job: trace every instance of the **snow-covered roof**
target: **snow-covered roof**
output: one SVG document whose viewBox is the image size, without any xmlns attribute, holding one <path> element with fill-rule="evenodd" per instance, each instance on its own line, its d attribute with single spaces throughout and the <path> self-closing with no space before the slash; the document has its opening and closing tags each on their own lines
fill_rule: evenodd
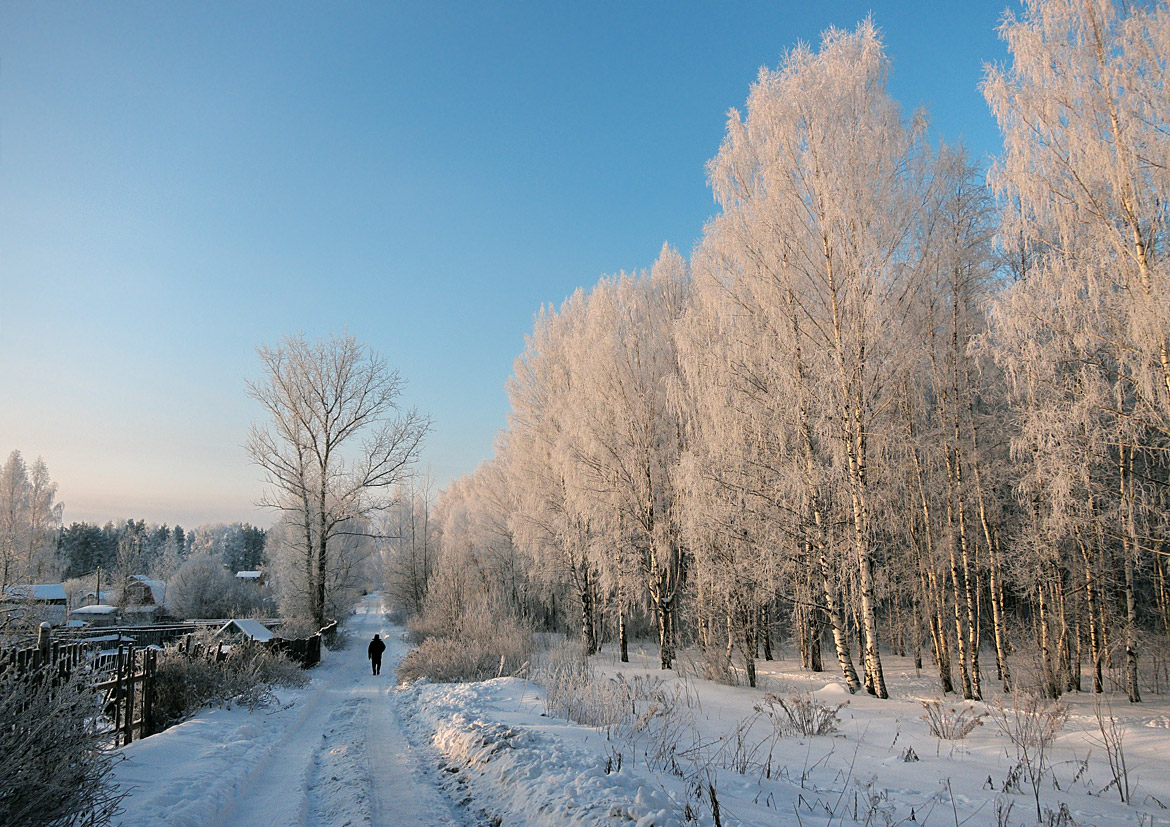
<svg viewBox="0 0 1170 827">
<path fill-rule="evenodd" d="M 69 614 L 74 615 L 107 615 L 117 612 L 116 606 L 101 604 L 96 604 L 75 609 Z"/>
<path fill-rule="evenodd" d="M 232 619 L 218 630 L 217 634 L 223 634 L 230 631 L 233 627 L 245 636 L 257 641 L 268 641 L 275 637 L 272 631 L 254 619 Z"/>
<path fill-rule="evenodd" d="M 21 584 L 7 587 L 4 591 L 4 596 L 9 599 L 42 601 L 47 602 L 66 602 L 66 594 L 63 584 Z"/>
<path fill-rule="evenodd" d="M 165 601 L 166 583 L 162 581 L 149 579 L 146 575 L 132 575 L 130 579 L 137 581 L 149 587 L 156 604 L 162 605 Z"/>
<path fill-rule="evenodd" d="M 260 571 L 254 570 L 250 570 L 246 571 L 238 571 L 235 576 L 239 579 L 259 579 L 262 574 Z"/>
</svg>

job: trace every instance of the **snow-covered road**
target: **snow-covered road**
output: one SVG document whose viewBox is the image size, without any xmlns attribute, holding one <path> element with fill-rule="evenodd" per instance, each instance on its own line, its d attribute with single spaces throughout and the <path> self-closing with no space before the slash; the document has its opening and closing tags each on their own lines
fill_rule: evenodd
<svg viewBox="0 0 1170 827">
<path fill-rule="evenodd" d="M 119 823 L 127 825 L 283 825 L 465 825 L 466 812 L 453 809 L 437 787 L 438 762 L 428 746 L 412 744 L 398 712 L 399 697 L 394 691 L 395 669 L 406 649 L 400 630 L 385 623 L 377 596 L 366 598 L 346 625 L 352 639 L 347 649 L 328 652 L 308 689 L 282 695 L 283 705 L 267 711 L 211 710 L 154 738 L 130 745 L 117 772 L 118 783 L 133 789 Z M 381 676 L 371 676 L 365 645 L 375 632 L 388 639 Z"/>
</svg>

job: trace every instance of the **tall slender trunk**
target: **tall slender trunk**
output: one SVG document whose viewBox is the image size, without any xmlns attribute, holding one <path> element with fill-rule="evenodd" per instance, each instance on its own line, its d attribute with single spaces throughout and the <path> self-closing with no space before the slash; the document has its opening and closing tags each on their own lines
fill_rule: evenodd
<svg viewBox="0 0 1170 827">
<path fill-rule="evenodd" d="M 1091 669 L 1093 677 L 1093 693 L 1103 693 L 1102 656 L 1101 643 L 1097 626 L 1097 587 L 1091 563 L 1091 551 L 1084 541 L 1081 533 L 1077 530 L 1077 540 L 1082 557 L 1086 594 L 1086 618 L 1088 630 L 1090 649 Z M 1092 512 L 1092 500 L 1088 507 Z"/>
<path fill-rule="evenodd" d="M 326 588 L 328 557 L 328 519 L 326 510 L 327 496 L 327 490 L 324 472 L 322 472 L 322 480 L 320 485 L 318 506 L 319 510 L 317 545 L 317 570 L 316 591 L 313 609 L 314 621 L 321 629 L 326 623 L 325 609 L 326 605 Z"/>
<path fill-rule="evenodd" d="M 835 585 L 836 581 L 830 569 L 827 552 L 822 545 L 820 549 L 819 560 L 826 607 L 826 615 L 829 621 L 839 666 L 846 681 L 848 690 L 853 694 L 862 686 L 853 665 L 848 638 L 837 602 Z"/>
<path fill-rule="evenodd" d="M 934 658 L 939 674 L 941 688 L 944 694 L 954 691 L 947 638 L 945 633 L 943 601 L 940 595 L 934 570 L 934 549 L 932 516 L 921 463 L 917 446 L 917 435 L 912 411 L 909 406 L 909 394 L 903 394 L 908 441 L 911 450 L 915 487 L 922 520 L 922 536 L 925 550 L 916 542 L 920 583 L 923 597 L 927 604 L 927 614 Z M 912 520 L 911 533 L 915 534 Z"/>
<path fill-rule="evenodd" d="M 773 653 L 771 635 L 771 616 L 772 600 L 770 599 L 762 604 L 759 611 L 759 637 L 762 638 L 763 646 L 763 653 L 765 661 L 773 661 Z"/>
<path fill-rule="evenodd" d="M 618 633 L 620 653 L 620 661 L 623 663 L 629 663 L 625 600 L 619 593 L 618 610 Z"/>
<path fill-rule="evenodd" d="M 857 341 L 851 345 L 845 343 L 844 318 L 839 296 L 841 289 L 835 270 L 835 259 L 827 237 L 821 236 L 831 303 L 833 343 L 841 392 L 846 409 L 839 412 L 842 422 L 839 438 L 845 445 L 852 511 L 853 543 L 857 573 L 862 627 L 864 631 L 864 659 L 867 690 L 883 700 L 888 697 L 881 661 L 873 577 L 873 554 L 868 534 L 867 473 L 867 444 L 865 414 L 864 380 L 866 365 L 865 337 L 860 331 Z M 855 361 L 850 366 L 847 355 Z"/>
<path fill-rule="evenodd" d="M 838 662 L 850 693 L 856 692 L 860 685 L 853 663 L 847 638 L 836 599 L 834 584 L 836 580 L 830 570 L 825 543 L 826 526 L 822 514 L 820 489 L 815 481 L 814 466 L 815 449 L 806 395 L 813 392 L 803 358 L 798 306 L 794 292 L 790 285 L 787 291 L 788 310 L 794 338 L 794 363 L 799 382 L 798 409 L 804 459 L 804 483 L 807 497 L 808 531 L 815 532 L 815 539 L 810 542 L 816 548 L 826 609 Z"/>
<path fill-rule="evenodd" d="M 1120 474 L 1120 487 L 1122 516 L 1123 562 L 1126 611 L 1125 645 L 1126 651 L 1126 681 L 1128 697 L 1131 703 L 1141 702 L 1138 678 L 1137 621 L 1134 568 L 1134 561 L 1137 551 L 1137 543 L 1134 523 L 1132 489 L 1133 457 L 1134 450 L 1123 445 L 1121 449 Z"/>
<path fill-rule="evenodd" d="M 595 610 L 592 580 L 588 564 L 583 558 L 579 564 L 578 574 L 576 578 L 576 584 L 581 607 L 582 644 L 587 655 L 593 655 L 598 651 L 595 621 Z"/>
<path fill-rule="evenodd" d="M 1060 693 L 1053 667 L 1050 621 L 1050 612 L 1046 598 L 1046 591 L 1047 587 L 1042 581 L 1036 588 L 1038 599 L 1038 616 L 1039 626 L 1038 631 L 1041 660 L 1041 684 L 1043 697 L 1053 699 L 1059 698 Z"/>
<path fill-rule="evenodd" d="M 1164 540 L 1160 545 L 1159 552 L 1154 555 L 1154 559 L 1158 584 L 1159 606 L 1163 634 L 1170 635 L 1170 601 L 1168 597 L 1165 574 L 1165 550 L 1166 544 Z"/>
<path fill-rule="evenodd" d="M 995 650 L 997 674 L 1002 682 L 1004 692 L 1011 691 L 1011 678 L 1007 660 L 1008 640 L 1002 596 L 1002 576 L 996 538 L 993 535 L 988 516 L 980 468 L 976 430 L 972 411 L 971 423 L 972 459 L 972 466 L 977 506 L 981 527 L 988 552 L 988 585 L 992 611 L 993 635 Z"/>
</svg>

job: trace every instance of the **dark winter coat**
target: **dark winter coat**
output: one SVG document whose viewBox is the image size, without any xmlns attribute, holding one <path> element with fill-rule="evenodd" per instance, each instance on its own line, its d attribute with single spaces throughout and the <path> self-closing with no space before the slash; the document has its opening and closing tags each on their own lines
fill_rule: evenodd
<svg viewBox="0 0 1170 827">
<path fill-rule="evenodd" d="M 380 639 L 374 639 L 370 641 L 368 648 L 368 657 L 372 660 L 380 660 L 382 655 L 386 648 L 385 643 Z"/>
</svg>

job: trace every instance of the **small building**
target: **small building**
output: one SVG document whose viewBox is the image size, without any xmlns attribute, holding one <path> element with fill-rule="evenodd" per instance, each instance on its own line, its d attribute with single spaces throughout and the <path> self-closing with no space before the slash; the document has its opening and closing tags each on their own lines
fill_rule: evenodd
<svg viewBox="0 0 1170 827">
<path fill-rule="evenodd" d="M 77 608 L 69 613 L 70 625 L 78 624 L 90 627 L 98 627 L 102 628 L 117 625 L 118 621 L 117 606 L 105 604 L 92 604 Z"/>
<path fill-rule="evenodd" d="M 80 594 L 79 601 L 79 607 L 93 606 L 101 604 L 108 605 L 114 605 L 117 601 L 117 592 L 112 589 L 103 589 L 100 593 L 90 590 L 85 591 Z"/>
<path fill-rule="evenodd" d="M 45 622 L 55 625 L 64 625 L 66 618 L 67 601 L 64 584 L 27 584 L 7 586 L 4 590 L 0 603 L 4 612 L 12 619 L 20 623 L 30 623 L 34 625 Z"/>
<path fill-rule="evenodd" d="M 253 619 L 231 619 L 216 632 L 216 636 L 230 640 L 239 641 L 246 639 L 254 640 L 260 642 L 266 642 L 276 637 L 273 632 L 258 621 Z"/>
<path fill-rule="evenodd" d="M 264 570 L 246 570 L 244 571 L 238 571 L 235 576 L 237 580 L 246 582 L 261 586 L 265 585 L 266 577 Z"/>
<path fill-rule="evenodd" d="M 162 581 L 152 580 L 143 575 L 131 575 L 127 580 L 124 587 L 123 602 L 126 606 L 153 606 L 162 607 L 165 603 L 166 584 Z"/>
</svg>

